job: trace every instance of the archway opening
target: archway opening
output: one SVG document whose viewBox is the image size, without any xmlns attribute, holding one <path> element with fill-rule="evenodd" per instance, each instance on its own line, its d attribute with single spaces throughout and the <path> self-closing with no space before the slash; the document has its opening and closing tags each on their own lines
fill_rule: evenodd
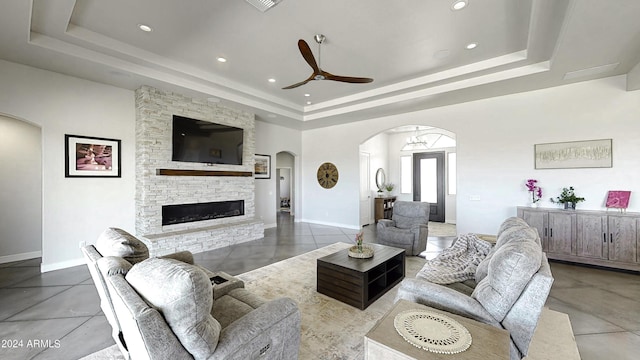
<svg viewBox="0 0 640 360">
<path fill-rule="evenodd" d="M 430 218 L 430 236 L 456 236 L 456 196 L 457 192 L 456 181 L 456 134 L 447 130 L 418 124 L 398 127 L 381 132 L 368 139 L 360 145 L 360 193 L 361 226 L 376 224 L 377 220 L 386 216 L 392 216 L 392 212 L 376 213 L 376 201 L 381 198 L 392 198 L 396 201 L 425 201 L 439 206 Z M 384 185 L 381 190 L 376 181 L 380 168 L 385 175 Z M 437 154 L 441 160 L 430 160 Z"/>
<path fill-rule="evenodd" d="M 276 170 L 275 174 L 276 180 L 276 210 L 278 213 L 278 218 L 285 216 L 293 217 L 295 213 L 295 157 L 292 153 L 285 151 L 276 153 Z"/>
<path fill-rule="evenodd" d="M 5 171 L 0 179 L 0 202 L 2 206 L 0 210 L 0 263 L 5 263 L 42 257 L 42 147 L 41 128 L 25 121 L 7 116 L 0 115 L 0 163 Z"/>
</svg>

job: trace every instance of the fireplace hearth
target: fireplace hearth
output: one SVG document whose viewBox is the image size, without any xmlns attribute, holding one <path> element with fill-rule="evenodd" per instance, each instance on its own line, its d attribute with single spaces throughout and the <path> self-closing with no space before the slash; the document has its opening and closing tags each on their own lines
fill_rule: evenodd
<svg viewBox="0 0 640 360">
<path fill-rule="evenodd" d="M 236 200 L 234 201 L 227 201 L 200 203 L 173 205 L 166 205 L 162 206 L 162 226 L 184 223 L 231 217 L 237 216 L 241 216 L 245 214 L 244 205 L 244 200 Z"/>
</svg>

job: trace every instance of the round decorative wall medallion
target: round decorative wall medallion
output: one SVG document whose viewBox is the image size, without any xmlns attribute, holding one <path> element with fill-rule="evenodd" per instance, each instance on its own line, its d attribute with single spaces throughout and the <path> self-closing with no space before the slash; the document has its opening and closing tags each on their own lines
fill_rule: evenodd
<svg viewBox="0 0 640 360">
<path fill-rule="evenodd" d="M 332 188 L 337 184 L 339 176 L 338 170 L 334 164 L 329 162 L 321 164 L 318 169 L 317 174 L 317 178 L 318 182 L 323 188 L 328 189 Z"/>
</svg>

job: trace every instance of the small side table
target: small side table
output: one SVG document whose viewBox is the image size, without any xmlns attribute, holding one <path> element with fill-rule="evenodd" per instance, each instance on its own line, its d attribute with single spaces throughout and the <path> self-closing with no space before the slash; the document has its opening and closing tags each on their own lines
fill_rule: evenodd
<svg viewBox="0 0 640 360">
<path fill-rule="evenodd" d="M 453 359 L 460 360 L 496 360 L 501 359 L 508 360 L 510 356 L 510 346 L 509 333 L 504 330 L 463 317 L 404 300 L 399 300 L 389 312 L 365 335 L 364 346 L 365 360 L 417 360 L 434 359 L 449 360 Z M 394 319 L 401 311 L 423 309 L 438 312 L 446 315 L 461 323 L 470 333 L 472 337 L 472 345 L 465 351 L 454 355 L 433 353 L 414 346 L 400 336 L 394 326 Z"/>
<path fill-rule="evenodd" d="M 244 283 L 243 281 L 224 272 L 220 271 L 221 272 L 213 272 L 213 274 L 210 278 L 213 288 L 213 296 L 215 300 L 225 295 L 232 290 L 238 288 L 244 288 Z"/>
</svg>

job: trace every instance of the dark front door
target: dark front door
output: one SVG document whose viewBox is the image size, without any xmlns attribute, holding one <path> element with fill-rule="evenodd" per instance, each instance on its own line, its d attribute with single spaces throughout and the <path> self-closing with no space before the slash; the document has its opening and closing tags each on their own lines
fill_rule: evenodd
<svg viewBox="0 0 640 360">
<path fill-rule="evenodd" d="M 429 220 L 436 222 L 445 222 L 444 166 L 444 152 L 430 152 L 426 153 L 413 153 L 413 201 L 430 202 L 430 215 Z"/>
</svg>

